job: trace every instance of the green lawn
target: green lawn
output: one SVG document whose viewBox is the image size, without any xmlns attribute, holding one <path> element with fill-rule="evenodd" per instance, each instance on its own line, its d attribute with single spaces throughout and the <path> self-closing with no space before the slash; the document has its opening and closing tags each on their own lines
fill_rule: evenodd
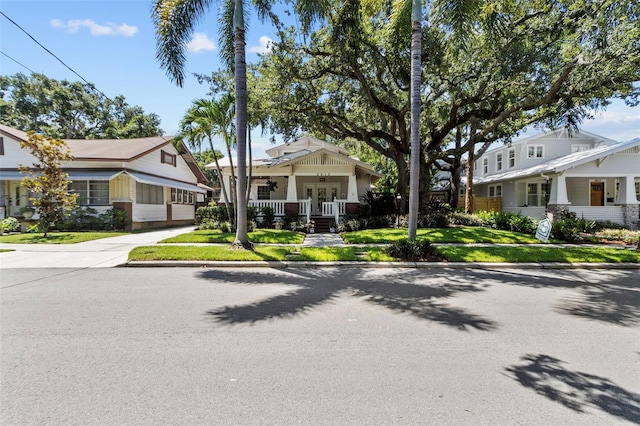
<svg viewBox="0 0 640 426">
<path fill-rule="evenodd" d="M 129 253 L 129 260 L 134 261 L 165 260 L 227 261 L 341 261 L 354 261 L 358 260 L 365 261 L 393 261 L 393 259 L 385 254 L 383 247 L 326 247 L 318 248 L 310 247 L 306 248 L 267 246 L 257 246 L 254 251 L 232 249 L 225 246 L 210 246 L 206 247 L 200 246 L 168 246 L 146 246 L 136 248 Z"/>
<path fill-rule="evenodd" d="M 248 233 L 249 240 L 255 243 L 272 244 L 300 244 L 304 242 L 305 235 L 301 233 L 283 230 L 263 229 L 258 229 Z M 219 230 L 199 230 L 187 233 L 163 240 L 162 243 L 232 243 L 235 239 L 235 233 L 224 233 Z"/>
<path fill-rule="evenodd" d="M 94 240 L 131 234 L 127 232 L 50 232 L 45 238 L 42 233 L 25 233 L 4 235 L 0 236 L 0 243 L 31 244 L 72 244 Z"/>
<path fill-rule="evenodd" d="M 500 262 L 515 263 L 528 262 L 593 263 L 603 262 L 608 263 L 619 263 L 623 262 L 640 263 L 640 251 L 634 250 L 599 247 L 558 247 L 550 246 L 546 247 L 534 246 L 530 247 L 522 246 L 507 247 L 503 246 L 477 247 L 453 246 L 440 246 L 435 249 L 440 255 L 452 262 Z"/>
<path fill-rule="evenodd" d="M 421 239 L 425 239 L 433 243 L 473 243 L 530 244 L 541 243 L 534 236 L 515 232 L 498 230 L 482 227 L 462 227 L 458 228 L 449 228 L 417 229 L 417 237 Z M 351 232 L 341 234 L 344 241 L 349 244 L 365 244 L 388 243 L 402 240 L 407 238 L 407 229 L 374 229 Z"/>
</svg>

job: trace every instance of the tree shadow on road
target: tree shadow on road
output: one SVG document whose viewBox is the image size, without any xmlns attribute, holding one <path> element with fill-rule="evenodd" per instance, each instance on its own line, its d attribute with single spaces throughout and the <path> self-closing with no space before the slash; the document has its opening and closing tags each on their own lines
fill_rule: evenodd
<svg viewBox="0 0 640 426">
<path fill-rule="evenodd" d="M 564 367 L 561 360 L 542 354 L 534 355 L 530 354 L 522 357 L 523 365 L 516 365 L 506 368 L 507 373 L 522 385 L 551 400 L 559 403 L 570 409 L 583 414 L 589 409 L 597 409 L 617 417 L 636 423 L 640 423 L 640 394 L 628 391 L 606 378 L 587 373 L 576 371 L 572 371 Z"/>
<path fill-rule="evenodd" d="M 505 284 L 534 288 L 562 288 L 575 290 L 576 295 L 560 298 L 553 308 L 559 313 L 622 326 L 632 326 L 640 324 L 640 284 L 637 272 L 618 270 L 582 271 L 571 270 L 563 271 L 554 271 L 551 276 L 543 271 L 536 271 L 537 275 L 532 275 L 533 271 L 520 271 L 514 270 L 492 271 L 477 271 L 477 277 L 487 282 L 494 282 L 499 281 Z"/>
<path fill-rule="evenodd" d="M 236 306 L 224 306 L 207 312 L 216 322 L 226 324 L 253 323 L 266 320 L 288 318 L 310 312 L 341 297 L 355 297 L 375 305 L 384 307 L 395 313 L 408 314 L 421 319 L 435 322 L 463 330 L 493 330 L 497 325 L 492 321 L 445 302 L 460 293 L 483 291 L 483 286 L 466 277 L 452 276 L 442 269 L 429 275 L 412 269 L 374 270 L 365 270 L 357 268 L 348 268 L 335 269 L 325 268 L 313 269 L 291 268 L 269 273 L 247 270 L 234 271 L 230 273 L 218 270 L 209 270 L 201 272 L 201 277 L 229 283 L 256 286 L 270 284 L 290 286 L 290 290 L 254 303 Z"/>
</svg>

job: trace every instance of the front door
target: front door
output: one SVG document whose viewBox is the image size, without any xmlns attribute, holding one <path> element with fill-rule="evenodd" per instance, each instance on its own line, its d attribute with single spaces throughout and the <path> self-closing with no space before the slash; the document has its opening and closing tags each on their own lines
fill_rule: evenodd
<svg viewBox="0 0 640 426">
<path fill-rule="evenodd" d="M 590 206 L 604 206 L 604 182 L 590 182 Z"/>
<path fill-rule="evenodd" d="M 335 184 L 309 184 L 305 186 L 306 199 L 311 198 L 311 215 L 319 216 L 323 214 L 322 209 L 323 203 L 332 201 L 338 197 L 339 186 Z"/>
</svg>

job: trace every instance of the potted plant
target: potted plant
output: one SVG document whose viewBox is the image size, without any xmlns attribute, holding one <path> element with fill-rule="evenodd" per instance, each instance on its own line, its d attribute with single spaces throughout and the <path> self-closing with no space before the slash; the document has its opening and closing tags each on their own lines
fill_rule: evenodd
<svg viewBox="0 0 640 426">
<path fill-rule="evenodd" d="M 314 220 L 310 220 L 310 221 L 306 223 L 308 224 L 306 225 L 307 229 L 307 233 L 315 233 L 315 222 Z"/>
<path fill-rule="evenodd" d="M 19 211 L 22 216 L 27 220 L 31 219 L 35 213 L 35 209 L 33 207 L 29 206 L 24 206 L 26 207 L 22 207 Z"/>
<path fill-rule="evenodd" d="M 336 224 L 335 222 L 331 222 L 329 225 L 329 229 L 331 233 L 335 233 L 336 231 Z"/>
</svg>

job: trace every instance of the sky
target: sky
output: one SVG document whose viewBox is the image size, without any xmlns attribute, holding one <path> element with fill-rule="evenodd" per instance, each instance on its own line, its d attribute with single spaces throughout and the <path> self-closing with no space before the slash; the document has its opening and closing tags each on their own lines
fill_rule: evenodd
<svg viewBox="0 0 640 426">
<path fill-rule="evenodd" d="M 188 46 L 185 85 L 181 88 L 172 83 L 155 58 L 155 31 L 150 15 L 151 0 L 0 0 L 0 10 L 65 63 L 69 69 L 41 47 L 6 18 L 0 14 L 0 75 L 40 73 L 58 80 L 81 81 L 77 73 L 109 97 L 123 95 L 129 105 L 142 107 L 146 113 L 158 114 L 165 135 L 177 134 L 179 121 L 195 99 L 205 97 L 208 90 L 208 86 L 198 84 L 192 73 L 209 74 L 222 68 L 218 46 L 217 10 L 212 9 L 194 30 L 194 37 Z M 594 120 L 586 120 L 581 128 L 586 131 L 601 135 L 615 140 L 624 141 L 640 137 L 640 107 L 631 108 L 616 100 L 606 111 L 596 113 Z M 247 62 L 257 62 L 260 54 L 266 52 L 269 40 L 277 38 L 272 26 L 262 24 L 255 14 L 250 19 L 247 35 Z M 264 151 L 270 147 L 269 135 L 261 136 L 257 131 L 253 136 L 254 158 L 265 157 Z M 536 131 L 531 130 L 518 137 L 532 136 Z"/>
</svg>

